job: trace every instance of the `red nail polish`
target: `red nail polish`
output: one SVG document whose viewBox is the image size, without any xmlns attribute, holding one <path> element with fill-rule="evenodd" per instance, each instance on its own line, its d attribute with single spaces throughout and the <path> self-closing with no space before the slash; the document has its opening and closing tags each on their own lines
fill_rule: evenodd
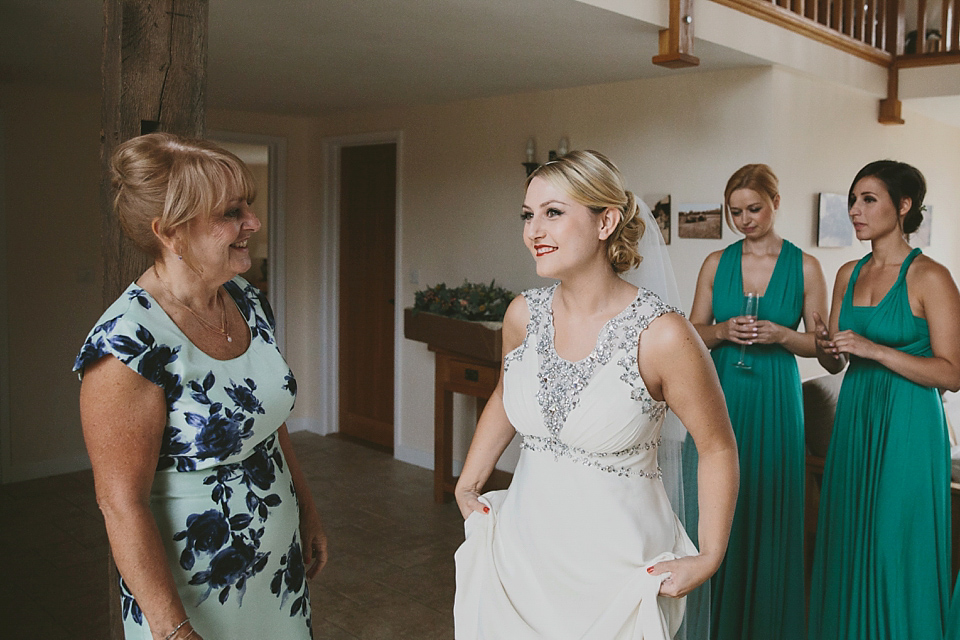
<svg viewBox="0 0 960 640">
<path fill-rule="evenodd" d="M 652 574 L 654 570 L 654 568 L 652 565 L 651 567 L 649 567 L 645 570 L 649 573 Z"/>
<path fill-rule="evenodd" d="M 490 508 L 485 506 L 483 509 L 484 514 L 485 513 L 489 513 Z"/>
</svg>

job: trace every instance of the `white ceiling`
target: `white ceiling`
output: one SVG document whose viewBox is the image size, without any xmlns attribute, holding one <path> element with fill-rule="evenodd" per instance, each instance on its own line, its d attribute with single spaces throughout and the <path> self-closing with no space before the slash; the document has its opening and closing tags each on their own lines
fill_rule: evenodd
<svg viewBox="0 0 960 640">
<path fill-rule="evenodd" d="M 209 17 L 208 106 L 279 113 L 316 114 L 332 111 L 446 102 L 470 98 L 611 82 L 672 73 L 649 62 L 657 52 L 657 27 L 573 0 L 282 0 L 210 0 Z M 0 0 L 0 80 L 54 83 L 61 86 L 100 90 L 102 3 L 97 0 Z M 761 65 L 762 60 L 709 43 L 696 43 L 702 70 Z"/>
<path fill-rule="evenodd" d="M 702 63 L 695 69 L 672 71 L 651 64 L 658 47 L 659 27 L 576 0 L 227 0 L 210 0 L 207 98 L 211 108 L 309 115 L 338 111 L 423 104 L 620 81 L 669 74 L 763 65 L 772 62 L 704 40 L 696 40 L 695 51 Z M 0 80 L 49 84 L 99 92 L 102 37 L 102 0 L 0 0 Z M 937 100 L 904 100 L 904 108 L 960 128 L 960 95 Z"/>
</svg>

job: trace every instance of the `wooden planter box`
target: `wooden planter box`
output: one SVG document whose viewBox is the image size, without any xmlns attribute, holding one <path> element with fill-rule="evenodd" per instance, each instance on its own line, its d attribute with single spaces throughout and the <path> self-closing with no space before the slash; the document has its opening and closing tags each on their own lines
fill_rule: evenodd
<svg viewBox="0 0 960 640">
<path fill-rule="evenodd" d="M 502 323 L 470 321 L 460 320 L 425 312 L 414 313 L 412 308 L 405 308 L 404 313 L 404 336 L 409 339 L 426 343 L 433 347 L 491 362 L 500 362 L 502 358 Z"/>
</svg>

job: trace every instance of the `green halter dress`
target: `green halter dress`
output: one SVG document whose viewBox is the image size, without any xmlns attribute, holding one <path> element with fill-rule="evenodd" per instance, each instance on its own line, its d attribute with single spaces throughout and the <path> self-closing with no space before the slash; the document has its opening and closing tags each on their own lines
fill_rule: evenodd
<svg viewBox="0 0 960 640">
<path fill-rule="evenodd" d="M 943 638 L 948 610 L 951 584 L 950 556 L 949 447 L 944 412 L 937 390 L 910 381 L 873 360 L 852 356 L 842 384 L 823 480 L 810 599 L 809 640 L 890 640 L 906 638 Z M 873 254 L 866 255 L 854 268 L 840 309 L 839 330 L 851 330 L 873 341 L 916 356 L 932 357 L 927 321 L 912 314 L 907 293 L 906 272 L 921 250 L 915 248 L 903 262 L 897 282 L 875 307 L 853 305 L 853 290 L 861 269 Z"/>
</svg>

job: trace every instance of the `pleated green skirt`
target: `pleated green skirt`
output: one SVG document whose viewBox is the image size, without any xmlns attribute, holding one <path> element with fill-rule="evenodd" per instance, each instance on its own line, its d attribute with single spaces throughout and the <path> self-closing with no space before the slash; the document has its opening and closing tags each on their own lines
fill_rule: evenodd
<svg viewBox="0 0 960 640">
<path fill-rule="evenodd" d="M 824 472 L 810 600 L 809 640 L 859 640 L 936 639 L 944 637 L 950 598 L 949 448 L 943 409 L 937 390 L 914 383 L 872 361 L 854 358 L 845 376 L 838 403 L 834 429 Z"/>
</svg>

